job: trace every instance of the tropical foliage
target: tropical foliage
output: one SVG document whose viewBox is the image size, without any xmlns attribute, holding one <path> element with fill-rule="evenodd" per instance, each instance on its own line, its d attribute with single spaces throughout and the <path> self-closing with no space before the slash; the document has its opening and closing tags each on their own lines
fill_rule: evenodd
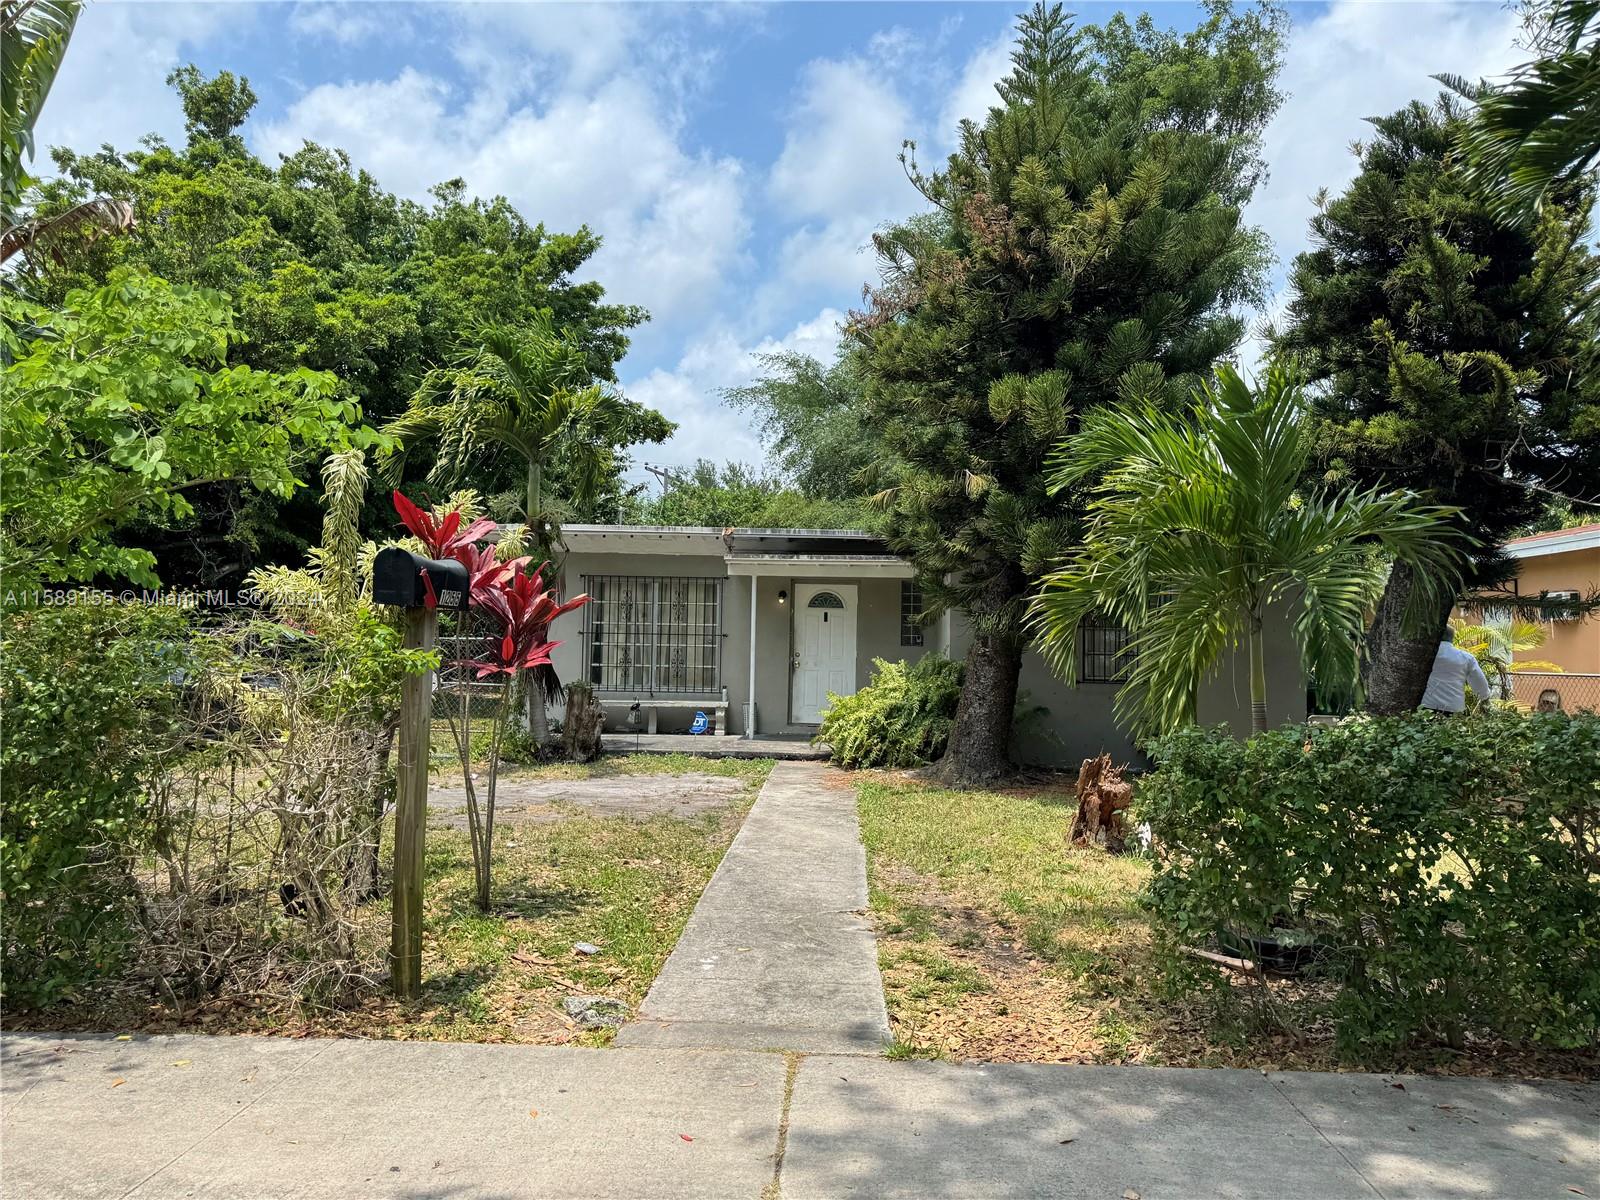
<svg viewBox="0 0 1600 1200">
<path fill-rule="evenodd" d="M 1538 659 L 1517 659 L 1516 655 L 1537 649 L 1547 640 L 1547 632 L 1542 625 L 1520 619 L 1511 614 L 1486 618 L 1480 623 L 1452 622 L 1452 642 L 1472 654 L 1498 691 L 1500 700 L 1511 697 L 1510 673 L 1514 671 L 1563 672 L 1561 665 Z"/>
<path fill-rule="evenodd" d="M 629 496 L 621 509 L 625 523 L 676 526 L 849 529 L 872 528 L 875 516 L 861 500 L 826 498 L 804 488 L 788 486 L 780 479 L 760 474 L 737 462 L 721 466 L 702 458 L 686 470 L 656 472 L 665 480 L 660 494 L 651 497 Z"/>
<path fill-rule="evenodd" d="M 891 545 L 917 563 L 932 610 L 959 607 L 973 625 L 961 706 L 941 769 L 948 782 L 972 783 L 1005 773 L 1022 651 L 1030 636 L 1022 618 L 1031 586 L 1079 538 L 1083 496 L 1048 490 L 1047 456 L 1081 416 L 1112 402 L 1174 407 L 1245 332 L 1235 306 L 1258 295 L 1269 252 L 1265 236 L 1243 224 L 1241 212 L 1263 172 L 1260 136 L 1274 109 L 1284 14 L 1272 6 L 1239 11 L 1220 1 L 1186 34 L 1161 31 L 1148 16 L 1076 28 L 1058 5 L 1040 3 L 1023 17 L 1011 73 L 998 85 L 999 101 L 981 123 L 967 122 L 944 171 L 911 175 L 934 210 L 875 236 L 883 281 L 852 321 L 870 426 L 880 431 L 880 493 Z"/>
<path fill-rule="evenodd" d="M 1592 1047 L 1600 1021 L 1600 822 L 1600 719 L 1593 715 L 1525 715 L 1492 710 L 1446 720 L 1427 714 L 1348 721 L 1333 727 L 1288 726 L 1243 740 L 1190 726 L 1156 744 L 1157 769 L 1136 793 L 1136 818 L 1152 828 L 1155 872 L 1148 891 L 1153 912 L 1171 944 L 1193 946 L 1223 931 L 1320 945 L 1321 971 L 1338 982 L 1335 1016 L 1339 1044 L 1350 1057 L 1370 1059 L 1408 1043 L 1462 1045 L 1485 1034 L 1558 1046 Z M 1262 1005 L 1258 1016 L 1272 1022 L 1275 1006 Z"/>
<path fill-rule="evenodd" d="M 590 505 L 604 485 L 618 473 L 620 451 L 633 443 L 663 441 L 675 427 L 657 413 L 622 397 L 595 374 L 580 337 L 571 329 L 557 327 L 552 311 L 542 310 L 524 326 L 490 325 L 457 354 L 453 364 L 427 372 L 406 411 L 384 427 L 397 444 L 380 459 L 390 480 L 398 480 L 409 450 L 422 447 L 434 457 L 429 480 L 446 488 L 461 484 L 469 469 L 482 468 L 497 452 L 507 455 L 525 475 L 522 512 L 528 542 L 543 558 L 553 558 L 559 543 L 558 520 L 564 509 L 545 489 L 546 476 L 557 463 L 564 467 L 572 508 Z"/>
<path fill-rule="evenodd" d="M 1192 719 L 1199 686 L 1229 647 L 1248 647 L 1252 724 L 1257 733 L 1267 728 L 1265 621 L 1270 609 L 1289 608 L 1305 674 L 1334 689 L 1354 683 L 1366 615 L 1384 586 L 1387 561 L 1406 562 L 1428 586 L 1417 597 L 1454 596 L 1458 555 L 1447 509 L 1424 505 L 1407 492 L 1304 490 L 1302 484 L 1312 449 L 1310 414 L 1288 369 L 1271 368 L 1258 391 L 1224 366 L 1187 413 L 1167 413 L 1153 406 L 1106 408 L 1087 414 L 1077 434 L 1061 444 L 1051 485 L 1060 491 L 1091 484 L 1087 531 L 1082 545 L 1045 578 L 1031 609 L 1043 651 L 1065 678 L 1074 679 L 1079 626 L 1092 612 L 1107 614 L 1133 632 L 1131 675 L 1117 697 L 1118 708 L 1143 733 L 1167 732 Z"/>
<path fill-rule="evenodd" d="M 195 511 L 189 496 L 195 488 L 225 482 L 286 498 L 302 486 L 298 470 L 322 449 L 372 441 L 355 402 L 343 396 L 333 376 L 300 368 L 281 373 L 228 364 L 229 350 L 239 336 L 227 297 L 122 270 L 104 287 L 73 292 L 59 309 L 0 294 L 5 365 L 0 413 L 0 465 L 6 481 L 0 501 L 0 561 L 12 591 L 43 581 L 93 580 L 97 575 L 155 585 L 157 561 L 152 551 L 120 542 L 118 535 L 136 522 L 182 521 Z"/>
<path fill-rule="evenodd" d="M 0 229 L 8 231 L 17 223 L 22 193 L 32 181 L 25 172 L 22 160 L 34 157 L 34 127 L 56 77 L 82 5 L 78 0 L 0 0 Z"/>
<path fill-rule="evenodd" d="M 122 846 L 145 837 L 146 793 L 178 715 L 178 697 L 168 678 L 185 665 L 181 614 L 171 608 L 83 604 L 0 615 L 0 702 L 6 725 L 0 760 L 7 800 L 0 808 L 0 879 L 7 911 L 3 938 L 5 999 L 12 1004 L 45 1004 L 69 994 L 88 981 L 112 973 L 124 957 L 134 892 L 120 868 Z"/>
<path fill-rule="evenodd" d="M 1524 11 L 1535 57 L 1517 66 L 1506 79 L 1492 85 L 1476 85 L 1456 76 L 1440 76 L 1441 81 L 1476 102 L 1476 111 L 1464 131 L 1463 144 L 1470 163 L 1470 177 L 1498 217 L 1515 224 L 1536 219 L 1548 197 L 1600 162 L 1600 4 L 1593 0 L 1530 0 Z"/>
<path fill-rule="evenodd" d="M 912 664 L 875 658 L 872 681 L 849 697 L 831 694 L 815 739 L 830 746 L 832 762 L 845 768 L 912 767 L 936 760 L 943 753 L 959 702 L 962 666 L 932 652 Z"/>
<path fill-rule="evenodd" d="M 643 310 L 608 302 L 600 282 L 576 279 L 598 250 L 601 239 L 585 226 L 562 234 L 526 218 L 503 198 L 472 198 L 461 180 L 442 181 L 424 204 L 400 199 L 338 149 L 310 143 L 268 163 L 249 153 L 244 134 L 257 98 L 248 81 L 225 70 L 209 77 L 190 65 L 171 74 L 187 127 L 181 145 L 150 137 L 133 149 L 53 150 L 56 175 L 33 190 L 30 217 L 48 222 L 99 198 L 128 204 L 133 227 L 122 237 L 100 237 L 94 224 L 74 223 L 14 258 L 12 280 L 44 305 L 63 306 L 70 291 L 104 285 L 119 266 L 135 267 L 178 285 L 216 290 L 231 298 L 235 315 L 226 364 L 285 374 L 301 367 L 333 373 L 375 426 L 402 414 L 431 366 L 449 362 L 462 340 L 486 324 L 520 322 L 541 309 L 580 344 L 594 379 L 612 380 Z M 184 520 L 136 524 L 119 536 L 158 555 L 167 580 L 209 586 L 273 562 L 297 563 L 318 538 L 323 514 L 308 492 L 287 500 L 229 483 L 197 487 L 187 494 L 195 512 Z M 472 481 L 502 515 L 514 511 L 524 491 L 521 466 L 492 463 Z M 389 520 L 386 500 L 371 497 L 362 524 L 373 529 Z M 619 479 L 603 487 L 596 513 L 615 503 Z M 417 479 L 429 470 L 432 457 L 425 450 L 410 456 Z M 566 493 L 558 461 L 549 484 Z"/>
<path fill-rule="evenodd" d="M 859 359 L 848 347 L 828 366 L 805 354 L 789 351 L 756 356 L 761 375 L 749 385 L 723 390 L 725 403 L 753 414 L 770 458 L 782 477 L 808 498 L 853 502 L 867 494 L 867 480 L 884 451 L 863 401 Z"/>
<path fill-rule="evenodd" d="M 1465 122 L 1459 104 L 1444 98 L 1431 107 L 1419 102 L 1373 122 L 1373 137 L 1357 149 L 1361 172 L 1340 196 L 1324 199 L 1311 224 L 1313 248 L 1294 260 L 1287 317 L 1275 343 L 1313 383 L 1314 404 L 1323 421 L 1317 459 L 1329 482 L 1404 489 L 1461 510 L 1461 527 L 1476 540 L 1464 582 L 1470 591 L 1499 583 L 1514 571 L 1497 549 L 1508 534 L 1542 512 L 1552 492 L 1570 492 L 1600 478 L 1600 260 L 1588 242 L 1594 186 L 1572 187 L 1526 228 L 1507 228 L 1461 168 L 1457 144 Z M 1392 575 L 1372 629 L 1366 699 L 1377 712 L 1407 711 L 1419 703 L 1452 600 L 1438 595 L 1426 622 L 1404 628 L 1413 576 L 1403 563 Z"/>
<path fill-rule="evenodd" d="M 487 639 L 487 655 L 454 665 L 472 670 L 479 680 L 498 677 L 499 691 L 489 732 L 487 769 L 481 799 L 476 775 L 471 701 L 463 691 L 459 713 L 448 714 L 461 765 L 472 849 L 477 903 L 480 910 L 490 910 L 498 774 L 513 704 L 513 678 L 548 665 L 558 643 L 549 639 L 550 624 L 558 617 L 588 603 L 584 594 L 563 603 L 543 584 L 543 567 L 529 576 L 525 571 L 526 557 L 501 561 L 492 548 L 474 544 L 494 527 L 490 520 L 467 521 L 458 509 L 436 516 L 423 510 L 397 491 L 392 498 L 406 529 L 421 541 L 430 558 L 454 558 L 468 568 L 471 579 L 470 604 L 494 617 L 500 633 Z"/>
</svg>

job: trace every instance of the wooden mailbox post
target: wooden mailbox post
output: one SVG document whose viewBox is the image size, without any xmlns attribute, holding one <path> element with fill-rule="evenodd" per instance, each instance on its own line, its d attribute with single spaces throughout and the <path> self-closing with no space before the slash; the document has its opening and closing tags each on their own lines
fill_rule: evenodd
<svg viewBox="0 0 1600 1200">
<path fill-rule="evenodd" d="M 407 676 L 403 683 L 399 726 L 392 901 L 391 981 L 396 997 L 410 1000 L 420 994 L 424 856 L 433 682 L 434 674 L 430 671 Z M 402 608 L 405 648 L 432 650 L 437 642 L 439 610 L 466 611 L 471 583 L 465 566 L 450 560 L 430 560 L 393 546 L 379 552 L 374 563 L 373 602 Z"/>
</svg>

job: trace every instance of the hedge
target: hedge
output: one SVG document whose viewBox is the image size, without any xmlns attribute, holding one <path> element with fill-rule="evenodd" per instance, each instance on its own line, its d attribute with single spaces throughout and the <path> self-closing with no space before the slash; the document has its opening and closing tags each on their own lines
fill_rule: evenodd
<svg viewBox="0 0 1600 1200">
<path fill-rule="evenodd" d="M 1497 712 L 1450 718 L 1421 713 L 1398 718 L 1357 718 L 1333 727 L 1291 726 L 1238 742 L 1224 732 L 1188 728 L 1153 745 L 1157 769 L 1140 786 L 1135 817 L 1149 824 L 1156 866 L 1148 895 L 1160 930 L 1175 944 L 1197 945 L 1225 930 L 1255 934 L 1276 929 L 1308 931 L 1332 950 L 1327 966 L 1339 984 L 1335 1012 L 1339 1045 L 1346 1053 L 1436 1041 L 1460 1047 L 1469 1036 L 1508 1038 L 1564 1047 L 1592 1045 L 1600 1028 L 1600 716 Z"/>
</svg>

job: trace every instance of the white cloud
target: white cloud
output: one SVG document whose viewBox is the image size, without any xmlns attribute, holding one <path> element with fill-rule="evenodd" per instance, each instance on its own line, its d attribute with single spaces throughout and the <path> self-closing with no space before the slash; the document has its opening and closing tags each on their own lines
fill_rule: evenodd
<svg viewBox="0 0 1600 1200">
<path fill-rule="evenodd" d="M 309 39 L 329 39 L 345 47 L 362 41 L 410 35 L 412 28 L 403 11 L 393 4 L 381 4 L 367 0 L 340 0 L 334 3 L 323 0 L 301 0 L 291 10 L 287 24 L 292 32 Z"/>
<path fill-rule="evenodd" d="M 941 144 L 948 149 L 954 147 L 960 122 L 964 119 L 970 119 L 981 125 L 987 116 L 989 109 L 1000 104 L 995 88 L 997 83 L 1009 73 L 1012 67 L 1010 56 L 1014 47 L 1014 30 L 1009 28 L 993 41 L 981 47 L 970 56 L 955 84 L 948 93 L 939 118 L 938 135 Z"/>
<path fill-rule="evenodd" d="M 60 71 L 37 124 L 35 174 L 50 172 L 47 148 L 60 145 L 81 152 L 95 151 L 105 143 L 127 151 L 145 134 L 154 133 L 179 144 L 184 136 L 182 109 L 175 94 L 164 82 L 168 74 L 190 58 L 193 46 L 225 28 L 254 20 L 247 6 L 215 3 L 140 4 L 107 2 L 86 5 L 78 20 Z"/>
<path fill-rule="evenodd" d="M 602 248 L 583 273 L 606 284 L 611 299 L 645 305 L 658 328 L 704 317 L 727 275 L 743 263 L 750 225 L 745 209 L 743 170 L 737 160 L 694 151 L 684 145 L 685 124 L 660 94 L 656 76 L 620 70 L 597 80 L 592 77 L 617 60 L 612 43 L 634 29 L 626 10 L 531 6 L 496 18 L 504 43 L 491 49 L 478 26 L 457 46 L 457 59 L 484 67 L 466 72 L 471 84 L 462 87 L 408 66 L 393 78 L 318 85 L 299 97 L 282 117 L 254 129 L 255 147 L 264 154 L 290 153 L 306 139 L 344 148 L 385 187 L 419 200 L 441 180 L 461 177 L 473 195 L 506 195 L 527 218 L 565 232 L 586 223 L 603 238 Z M 530 60 L 518 51 L 514 40 L 539 35 L 556 65 Z M 603 37 L 597 32 L 607 12 L 621 12 L 619 31 Z M 584 39 L 552 15 L 572 16 L 594 46 L 580 53 Z M 530 90 L 532 79 L 550 80 L 564 72 L 567 83 Z"/>
<path fill-rule="evenodd" d="M 686 466 L 703 457 L 716 462 L 739 461 L 760 465 L 767 455 L 752 427 L 749 414 L 728 408 L 719 397 L 723 389 L 750 383 L 760 374 L 759 355 L 794 350 L 830 363 L 836 355 L 844 313 L 828 307 L 779 338 L 768 337 L 748 345 L 726 327 L 714 329 L 689 344 L 674 370 L 657 369 L 623 385 L 630 399 L 652 406 L 680 425 L 669 442 L 645 455 L 654 465 Z"/>
<path fill-rule="evenodd" d="M 919 129 L 910 106 L 885 70 L 859 59 L 813 61 L 802 70 L 798 101 L 788 118 L 784 146 L 768 177 L 768 197 L 781 214 L 798 223 L 780 244 L 777 276 L 764 288 L 763 305 L 803 288 L 838 298 L 852 296 L 876 273 L 869 243 L 874 229 L 913 210 L 919 202 L 898 159 L 904 139 L 916 137 Z M 901 38 L 892 35 L 881 49 L 900 45 Z"/>
<path fill-rule="evenodd" d="M 818 60 L 807 65 L 802 72 L 801 97 L 789 119 L 784 147 L 772 170 L 769 188 L 776 205 L 793 216 L 836 219 L 846 215 L 876 217 L 904 206 L 905 179 L 897 159 L 903 140 L 915 131 L 909 107 L 880 70 L 866 62 Z"/>
</svg>

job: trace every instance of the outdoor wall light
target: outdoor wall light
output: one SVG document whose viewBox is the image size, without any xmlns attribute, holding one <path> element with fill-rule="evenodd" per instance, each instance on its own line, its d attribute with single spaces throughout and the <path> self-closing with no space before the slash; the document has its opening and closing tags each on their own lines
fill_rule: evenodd
<svg viewBox="0 0 1600 1200">
<path fill-rule="evenodd" d="M 785 604 L 789 595 L 786 590 L 780 590 L 778 594 L 778 601 L 780 606 Z"/>
</svg>

